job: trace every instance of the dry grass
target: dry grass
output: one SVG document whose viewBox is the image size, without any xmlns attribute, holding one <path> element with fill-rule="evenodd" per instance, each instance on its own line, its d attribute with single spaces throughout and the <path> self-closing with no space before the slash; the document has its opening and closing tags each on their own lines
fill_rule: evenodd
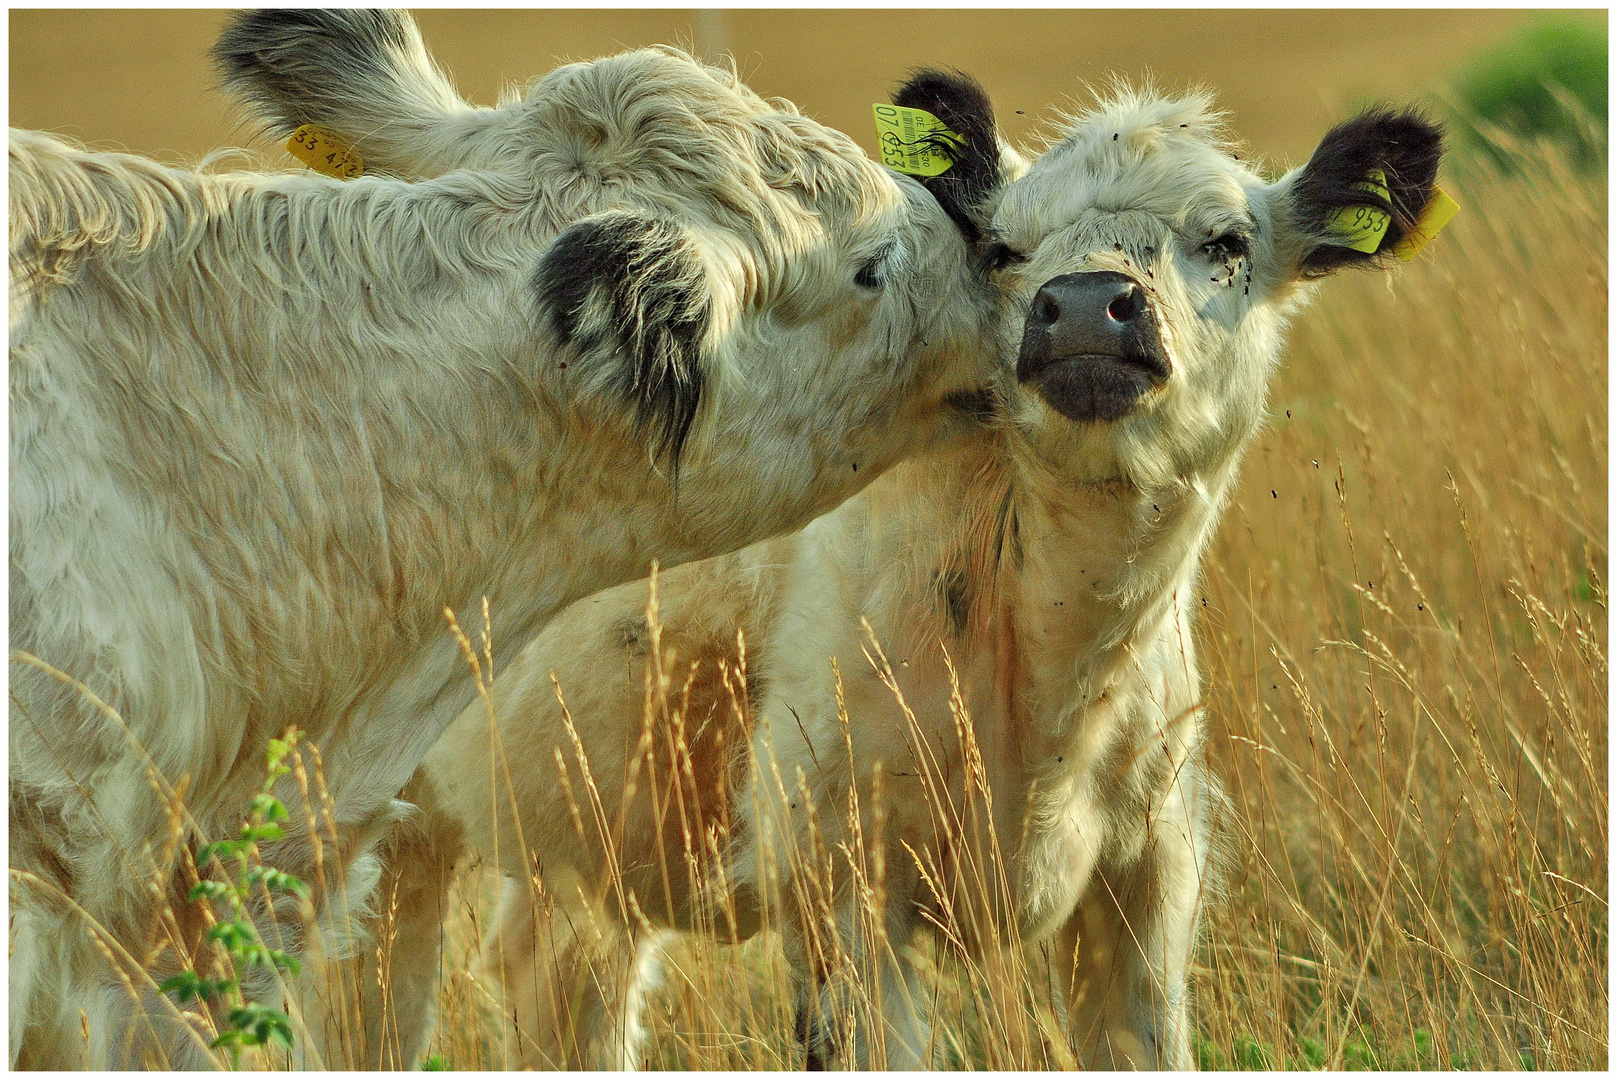
<svg viewBox="0 0 1617 1080">
<path fill-rule="evenodd" d="M 1205 571 L 1199 638 L 1209 718 L 1207 751 L 1230 796 L 1219 825 L 1224 886 L 1206 908 L 1204 941 L 1194 970 L 1199 1058 L 1204 1067 L 1604 1068 L 1607 1060 L 1607 618 L 1606 213 L 1604 177 L 1576 174 L 1543 148 L 1529 149 L 1512 175 L 1463 171 L 1448 185 L 1466 209 L 1433 248 L 1388 285 L 1368 275 L 1332 281 L 1298 327 L 1274 391 L 1271 421 L 1252 454 Z M 883 939 L 878 835 L 857 852 L 802 852 L 794 910 L 823 927 L 835 879 L 865 896 L 856 956 L 825 943 L 820 960 L 842 987 L 847 1021 L 868 1031 L 879 997 L 868 958 L 910 949 L 927 978 L 935 1068 L 1070 1068 L 1065 1022 L 1049 1004 L 1050 957 L 1012 942 L 984 958 L 957 947 L 977 913 L 949 911 L 935 933 L 910 944 Z M 793 994 L 777 935 L 765 932 L 741 947 L 692 938 L 671 941 L 648 1015 L 651 1065 L 703 1069 L 800 1067 Z M 491 868 L 474 867 L 454 883 L 431 1065 L 461 1069 L 502 1067 L 514 1049 L 476 958 L 499 892 Z M 678 665 L 655 673 L 644 744 L 678 767 L 685 744 Z M 294 757 L 308 832 L 335 846 L 318 761 Z M 302 1040 L 304 1015 L 326 1014 L 357 1063 L 364 1029 L 354 1010 L 309 1002 L 291 1015 Z M 219 967 L 171 915 L 153 934 L 202 968 Z M 382 924 L 360 961 L 388 974 L 396 934 L 381 896 Z M 976 868 L 980 908 L 1006 903 L 993 857 Z M 324 994 L 356 1001 L 354 963 L 328 969 Z M 952 829 L 981 829 L 980 792 L 946 811 Z M 581 831 L 590 832 L 594 796 L 573 760 Z M 717 865 L 698 836 L 683 872 L 705 877 Z M 285 1065 L 284 1054 L 255 1055 L 243 1064 Z M 703 915 L 721 931 L 728 921 L 722 903 Z M 969 723 L 955 725 L 970 761 Z"/>
<path fill-rule="evenodd" d="M 1530 151 L 1513 177 L 1469 174 L 1453 185 L 1466 211 L 1390 291 L 1366 278 L 1335 283 L 1296 335 L 1274 399 L 1274 415 L 1208 564 L 1201 639 L 1211 718 L 1210 752 L 1232 795 L 1227 896 L 1211 908 L 1198 990 L 1204 1064 L 1321 1063 L 1379 1067 L 1604 1068 L 1607 1058 L 1607 281 L 1605 177 L 1572 174 L 1552 155 Z"/>
<path fill-rule="evenodd" d="M 1208 907 L 1195 984 L 1202 1067 L 1604 1068 L 1607 1058 L 1606 214 L 1604 177 L 1577 174 L 1545 147 L 1518 148 L 1516 173 L 1464 172 L 1446 184 L 1466 209 L 1433 248 L 1388 285 L 1369 274 L 1330 282 L 1295 331 L 1271 413 L 1206 567 L 1199 637 L 1209 711 L 1208 752 L 1231 797 L 1221 835 L 1224 889 Z M 688 938 L 672 943 L 650 1014 L 651 1063 L 668 1068 L 797 1068 L 791 992 L 775 934 L 736 948 Z M 994 967 L 970 962 L 940 934 L 911 945 L 931 980 L 935 1067 L 1050 1068 L 1072 1063 L 1041 992 L 1047 957 L 1012 955 Z M 461 1069 L 502 1065 L 509 1048 L 471 971 L 491 895 L 475 873 L 459 881 L 434 1062 Z"/>
</svg>

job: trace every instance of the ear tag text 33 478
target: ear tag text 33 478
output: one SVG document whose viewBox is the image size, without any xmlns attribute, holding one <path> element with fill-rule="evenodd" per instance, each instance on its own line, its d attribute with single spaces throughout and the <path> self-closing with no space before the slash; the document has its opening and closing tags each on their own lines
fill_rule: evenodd
<svg viewBox="0 0 1617 1080">
<path fill-rule="evenodd" d="M 333 132 L 315 125 L 304 125 L 295 130 L 287 141 L 286 148 L 290 154 L 315 171 L 344 180 L 356 178 L 364 174 L 364 166 L 360 155 L 344 143 Z"/>
<path fill-rule="evenodd" d="M 957 150 L 965 145 L 966 139 L 950 129 L 934 115 L 924 110 L 899 106 L 876 104 L 873 108 L 882 164 L 895 171 L 918 177 L 935 177 L 952 167 L 953 161 L 947 149 Z"/>
</svg>

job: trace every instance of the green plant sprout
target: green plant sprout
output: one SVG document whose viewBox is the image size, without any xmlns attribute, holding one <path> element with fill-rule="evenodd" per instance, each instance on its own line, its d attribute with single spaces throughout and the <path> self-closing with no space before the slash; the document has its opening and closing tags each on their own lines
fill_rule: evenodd
<svg viewBox="0 0 1617 1080">
<path fill-rule="evenodd" d="M 257 845 L 283 839 L 287 808 L 270 792 L 277 780 L 293 771 L 282 762 L 294 751 L 301 732 L 290 728 L 281 739 L 270 739 L 266 754 L 267 774 L 263 788 L 250 800 L 248 817 L 235 838 L 204 843 L 195 853 L 198 867 L 215 862 L 223 878 L 199 880 L 187 893 L 188 903 L 227 902 L 232 917 L 213 923 L 204 940 L 221 946 L 229 956 L 230 968 L 227 977 L 209 980 L 188 967 L 158 986 L 181 1004 L 218 1002 L 226 1009 L 225 1024 L 209 1045 L 230 1052 L 232 1067 L 239 1067 L 241 1048 L 277 1043 L 291 1051 L 294 1041 L 290 1021 L 283 1012 L 264 1003 L 247 1001 L 240 987 L 245 970 L 257 966 L 298 975 L 301 969 L 296 959 L 266 943 L 248 914 L 247 900 L 255 885 L 269 894 L 284 893 L 306 898 L 310 890 L 299 878 L 261 863 Z"/>
</svg>

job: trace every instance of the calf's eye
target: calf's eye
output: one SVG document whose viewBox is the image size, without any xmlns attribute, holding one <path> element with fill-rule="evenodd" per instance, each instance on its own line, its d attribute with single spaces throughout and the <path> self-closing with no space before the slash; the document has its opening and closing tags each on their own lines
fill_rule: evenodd
<svg viewBox="0 0 1617 1080">
<path fill-rule="evenodd" d="M 1028 256 L 1014 250 L 1003 242 L 994 242 L 984 252 L 984 260 L 987 267 L 990 271 L 996 271 L 1012 265 L 1023 263 L 1028 260 Z"/>
<path fill-rule="evenodd" d="M 1240 233 L 1228 232 L 1204 244 L 1201 249 L 1208 258 L 1214 260 L 1225 260 L 1248 255 L 1250 248 L 1248 239 Z"/>
</svg>

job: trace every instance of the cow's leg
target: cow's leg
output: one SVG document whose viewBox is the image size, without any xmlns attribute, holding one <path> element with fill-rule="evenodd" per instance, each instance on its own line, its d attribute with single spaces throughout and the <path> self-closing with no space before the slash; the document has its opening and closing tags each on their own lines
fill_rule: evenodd
<svg viewBox="0 0 1617 1080">
<path fill-rule="evenodd" d="M 865 996 L 837 983 L 837 976 L 819 984 L 817 993 L 808 992 L 806 979 L 797 1010 L 797 1036 L 802 1043 L 809 1071 L 849 1068 L 912 1071 L 925 1069 L 931 1028 L 916 1006 L 923 992 L 916 973 L 907 962 L 888 962 L 879 970 L 880 1003 L 862 1001 Z M 879 1039 L 874 1029 L 879 1023 L 881 1031 Z"/>
<path fill-rule="evenodd" d="M 27 897 L 25 889 L 12 891 L 11 934 L 11 1067 L 27 1071 L 159 1069 L 209 1069 L 219 1062 L 180 1017 L 174 1005 L 141 985 L 139 974 L 125 969 L 131 980 L 128 984 L 109 968 L 105 955 L 95 946 L 80 914 L 67 912 L 48 898 Z"/>
<path fill-rule="evenodd" d="M 1209 845 L 1207 805 L 1209 794 L 1198 769 L 1187 763 L 1167 801 L 1153 821 L 1149 839 L 1139 859 L 1131 867 L 1095 872 L 1079 905 L 1052 945 L 1068 993 L 1070 1029 L 1078 1051 L 1087 1067 L 1110 1069 L 1190 1068 L 1191 1064 L 1186 976 L 1195 941 L 1200 904 L 1205 891 Z"/>
<path fill-rule="evenodd" d="M 917 1005 L 924 997 L 918 974 L 906 960 L 889 958 L 879 964 L 875 980 L 879 988 L 879 999 L 846 984 L 847 973 L 830 975 L 812 991 L 804 978 L 798 1006 L 797 1034 L 803 1044 L 809 1071 L 845 1068 L 915 1071 L 925 1069 L 931 1028 Z M 871 973 L 865 970 L 860 977 L 865 980 Z"/>
<path fill-rule="evenodd" d="M 1097 871 L 1080 903 L 1056 937 L 1054 951 L 1060 965 L 1062 989 L 1066 991 L 1070 1036 L 1084 1066 L 1097 1069 L 1157 1069 L 1159 1036 L 1150 1018 L 1136 1015 L 1142 1007 L 1149 1014 L 1158 995 L 1151 994 L 1148 966 L 1143 961 L 1144 927 L 1131 925 L 1123 911 L 1133 904 L 1122 893 L 1128 887 Z M 1143 884 L 1137 875 L 1129 884 L 1137 888 Z"/>
<path fill-rule="evenodd" d="M 558 876 L 555 890 L 537 898 L 526 883 L 508 882 L 498 928 L 484 945 L 484 967 L 499 976 L 504 1014 L 513 1029 L 513 1065 L 526 1068 L 628 1069 L 637 1067 L 643 1051 L 644 1031 L 642 1019 L 645 996 L 656 979 L 656 935 L 637 943 L 612 915 L 578 897 L 574 879 Z"/>
<path fill-rule="evenodd" d="M 386 867 L 375 895 L 376 918 L 371 921 L 369 959 L 359 980 L 364 1018 L 364 1067 L 375 1069 L 410 1069 L 419 1064 L 435 1026 L 442 958 L 444 925 L 457 864 L 465 849 L 464 832 L 456 821 L 441 810 L 434 790 L 417 774 L 401 795 L 417 809 L 395 825 L 382 850 Z"/>
<path fill-rule="evenodd" d="M 879 1014 L 881 1018 L 882 1032 L 880 1045 L 885 1069 L 895 1071 L 915 1071 L 927 1068 L 926 1053 L 930 1038 L 930 1028 L 918 1005 L 924 998 L 918 973 L 905 958 L 903 943 L 895 941 L 896 957 L 885 957 L 881 965 L 880 979 L 881 997 Z"/>
<path fill-rule="evenodd" d="M 9 1032 L 10 1068 L 15 1069 L 76 1069 L 105 1067 L 95 1043 L 86 1047 L 81 1033 L 70 1028 L 65 1018 L 80 1003 L 74 989 L 91 990 L 70 977 L 75 965 L 68 922 L 50 909 L 49 903 L 14 885 L 10 893 Z M 102 1032 L 93 1031 L 92 1040 Z"/>
<path fill-rule="evenodd" d="M 444 924 L 448 909 L 448 895 L 461 849 L 459 830 L 412 822 L 401 823 L 377 897 L 380 920 L 375 935 L 385 959 L 366 963 L 363 990 L 366 1068 L 390 1070 L 413 1068 L 419 1063 L 436 1023 L 437 993 L 440 981 Z M 386 972 L 385 994 L 380 977 Z"/>
<path fill-rule="evenodd" d="M 13 886 L 10 896 L 8 986 L 9 1030 L 9 1069 L 16 1070 L 24 1040 L 30 1028 L 34 1005 L 47 961 L 45 954 L 48 939 L 34 904 L 23 891 Z"/>
<path fill-rule="evenodd" d="M 73 908 L 63 896 L 72 879 L 51 873 L 50 859 L 31 858 L 26 844 L 13 843 L 12 858 L 27 877 L 12 879 L 10 893 L 9 1054 L 13 1068 L 25 1070 L 108 1070 L 139 1066 L 176 1067 L 208 1056 L 184 1028 L 173 1003 L 151 992 L 142 974 L 134 969 L 135 958 L 149 954 L 153 942 L 150 933 L 130 928 L 157 920 L 148 906 L 131 904 L 136 917 L 120 919 L 115 905 Z M 161 981 L 166 969 L 158 966 L 151 977 Z"/>
</svg>

